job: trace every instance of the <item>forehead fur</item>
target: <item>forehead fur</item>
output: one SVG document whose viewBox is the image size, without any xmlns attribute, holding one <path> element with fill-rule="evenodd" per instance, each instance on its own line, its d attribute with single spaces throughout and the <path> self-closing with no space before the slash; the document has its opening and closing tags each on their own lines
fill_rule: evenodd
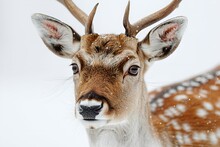
<svg viewBox="0 0 220 147">
<path fill-rule="evenodd" d="M 131 37 L 127 37 L 127 36 L 123 34 L 118 35 L 108 34 L 104 35 L 92 34 L 88 34 L 90 35 L 86 35 L 82 36 L 81 41 L 81 48 L 89 54 L 99 53 L 102 54 L 111 54 L 115 55 L 119 54 L 124 50 L 134 50 L 134 52 L 137 48 L 138 41 L 137 40 L 137 39 Z"/>
</svg>

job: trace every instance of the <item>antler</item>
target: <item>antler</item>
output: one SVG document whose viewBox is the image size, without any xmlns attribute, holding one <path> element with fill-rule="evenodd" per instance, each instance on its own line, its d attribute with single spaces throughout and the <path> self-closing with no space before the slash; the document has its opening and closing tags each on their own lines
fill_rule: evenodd
<svg viewBox="0 0 220 147">
<path fill-rule="evenodd" d="M 85 26 L 85 32 L 86 34 L 90 34 L 93 33 L 92 25 L 93 19 L 98 5 L 97 3 L 91 12 L 89 16 L 78 7 L 74 4 L 72 0 L 56 0 L 58 1 L 64 5 L 71 13 L 81 24 Z"/>
<path fill-rule="evenodd" d="M 85 30 L 86 34 L 90 34 L 93 33 L 92 23 L 93 21 L 94 16 L 96 12 L 97 6 L 98 8 L 98 3 L 97 3 L 91 12 L 88 18 L 87 22 L 85 26 Z"/>
<path fill-rule="evenodd" d="M 143 18 L 132 25 L 130 24 L 129 20 L 130 2 L 131 1 L 129 1 L 125 11 L 123 22 L 124 27 L 126 31 L 126 35 L 129 36 L 134 37 L 143 29 L 164 18 L 165 17 L 175 10 L 178 7 L 179 3 L 183 0 L 173 0 L 170 4 L 158 11 L 150 15 Z"/>
</svg>

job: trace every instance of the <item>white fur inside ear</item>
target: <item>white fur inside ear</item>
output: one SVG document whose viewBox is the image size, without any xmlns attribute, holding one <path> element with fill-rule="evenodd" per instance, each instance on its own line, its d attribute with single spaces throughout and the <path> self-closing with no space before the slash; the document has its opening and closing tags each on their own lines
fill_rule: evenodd
<svg viewBox="0 0 220 147">
<path fill-rule="evenodd" d="M 65 54 L 73 54 L 73 52 L 74 52 L 76 51 L 74 50 L 79 48 L 79 42 L 73 42 L 74 38 L 73 37 L 73 33 L 70 27 L 64 23 L 54 18 L 41 14 L 35 14 L 32 16 L 32 20 L 36 27 L 41 37 L 45 43 L 50 49 L 54 46 L 58 45 L 62 46 L 63 52 L 65 52 Z M 53 48 L 52 51 L 54 52 Z"/>
</svg>

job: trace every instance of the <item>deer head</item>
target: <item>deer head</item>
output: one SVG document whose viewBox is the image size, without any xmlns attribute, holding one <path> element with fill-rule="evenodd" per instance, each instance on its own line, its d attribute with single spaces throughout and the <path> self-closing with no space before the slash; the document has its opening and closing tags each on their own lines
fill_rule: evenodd
<svg viewBox="0 0 220 147">
<path fill-rule="evenodd" d="M 138 113 L 139 107 L 145 97 L 143 94 L 145 89 L 144 78 L 145 71 L 149 68 L 149 64 L 157 60 L 160 60 L 167 57 L 176 49 L 180 42 L 188 20 L 184 17 L 176 17 L 160 24 L 151 30 L 141 42 L 135 36 L 143 29 L 167 16 L 169 14 L 178 6 L 181 0 L 174 0 L 168 5 L 157 12 L 150 15 L 131 25 L 129 21 L 129 13 L 130 3 L 128 3 L 125 13 L 123 22 L 125 29 L 125 34 L 113 35 L 115 34 L 108 34 L 100 35 L 94 32 L 92 28 L 92 21 L 98 5 L 97 4 L 88 16 L 70 0 L 59 0 L 85 27 L 85 35 L 81 36 L 72 28 L 68 25 L 52 17 L 41 14 L 34 14 L 32 17 L 33 22 L 36 26 L 43 41 L 52 52 L 59 56 L 72 59 L 72 63 L 73 77 L 75 85 L 75 92 L 76 104 L 75 113 L 77 118 L 81 120 L 90 128 L 99 128 L 99 127 L 115 123 L 120 123 L 132 116 L 135 112 Z"/>
</svg>

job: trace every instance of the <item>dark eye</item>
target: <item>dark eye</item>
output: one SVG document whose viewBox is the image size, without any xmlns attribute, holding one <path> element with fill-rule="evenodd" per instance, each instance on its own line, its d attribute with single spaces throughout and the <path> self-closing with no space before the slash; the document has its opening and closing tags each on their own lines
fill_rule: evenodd
<svg viewBox="0 0 220 147">
<path fill-rule="evenodd" d="M 79 71 L 78 65 L 76 63 L 72 63 L 74 64 L 71 64 L 73 72 L 73 74 L 77 74 Z"/>
<path fill-rule="evenodd" d="M 139 70 L 140 67 L 136 65 L 133 65 L 129 68 L 128 73 L 128 74 L 132 76 L 136 76 L 138 74 Z"/>
</svg>

